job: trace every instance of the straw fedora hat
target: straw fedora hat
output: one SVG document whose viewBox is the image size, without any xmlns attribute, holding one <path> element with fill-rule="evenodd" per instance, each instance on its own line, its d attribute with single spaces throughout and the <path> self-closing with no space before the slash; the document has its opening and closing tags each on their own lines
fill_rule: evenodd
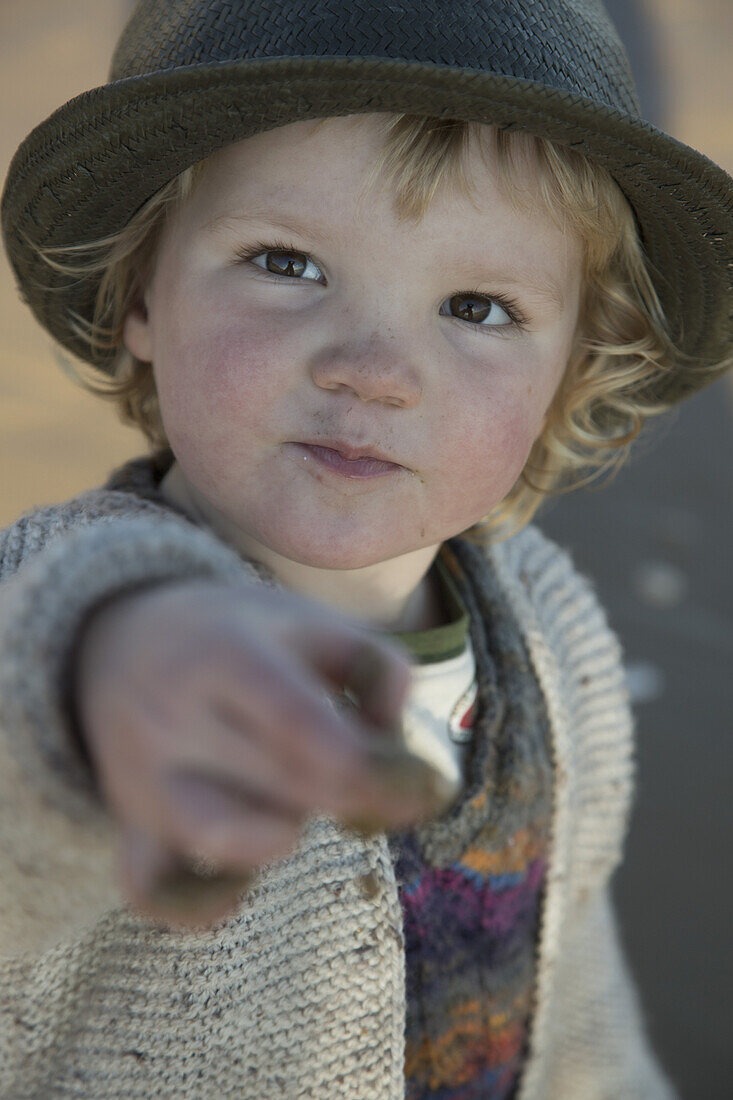
<svg viewBox="0 0 733 1100">
<path fill-rule="evenodd" d="M 642 119 L 625 51 L 600 0 L 267 0 L 138 0 L 116 47 L 107 84 L 83 93 L 60 107 L 25 138 L 10 165 L 1 200 L 3 240 L 21 292 L 39 322 L 70 352 L 110 371 L 115 353 L 95 358 L 67 322 L 71 310 L 91 321 L 100 278 L 71 279 L 46 265 L 34 249 L 93 241 L 121 228 L 157 190 L 188 166 L 227 144 L 297 120 L 369 112 L 410 112 L 522 129 L 569 145 L 607 167 L 631 205 L 672 339 L 693 361 L 663 376 L 656 391 L 660 400 L 678 401 L 714 379 L 716 366 L 733 352 L 733 181 L 719 166 Z"/>
</svg>

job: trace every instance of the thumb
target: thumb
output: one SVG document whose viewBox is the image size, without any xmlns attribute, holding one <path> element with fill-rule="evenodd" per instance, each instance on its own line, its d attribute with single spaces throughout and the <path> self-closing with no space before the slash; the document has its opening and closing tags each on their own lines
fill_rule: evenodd
<svg viewBox="0 0 733 1100">
<path fill-rule="evenodd" d="M 180 931 L 194 931 L 207 929 L 232 916 L 238 906 L 240 896 L 248 886 L 252 875 L 217 869 L 208 859 L 187 860 L 173 853 L 148 833 L 128 823 L 120 823 L 118 829 L 118 869 L 121 886 L 133 907 L 143 916 Z"/>
</svg>

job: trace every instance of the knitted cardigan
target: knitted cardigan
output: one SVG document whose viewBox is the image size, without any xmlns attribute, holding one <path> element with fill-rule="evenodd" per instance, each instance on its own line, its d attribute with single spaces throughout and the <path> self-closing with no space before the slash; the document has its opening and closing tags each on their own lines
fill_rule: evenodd
<svg viewBox="0 0 733 1100">
<path fill-rule="evenodd" d="M 114 826 L 72 735 L 67 693 L 69 657 L 85 616 L 101 599 L 147 584 L 204 576 L 235 585 L 263 583 L 259 571 L 218 538 L 157 501 L 106 486 L 25 514 L 0 535 L 0 1096 L 9 1100 L 183 1098 L 404 1100 L 405 950 L 401 907 L 387 836 L 364 839 L 325 815 L 309 819 L 292 854 L 265 865 L 234 919 L 201 934 L 162 931 L 124 905 L 116 878 Z M 535 1008 L 517 1100 L 675 1100 L 675 1092 L 649 1050 L 640 1003 L 619 941 L 608 882 L 620 860 L 634 793 L 633 726 L 617 640 L 587 580 L 576 572 L 568 555 L 530 525 L 507 542 L 484 548 L 525 641 L 549 714 L 554 776 L 551 845 L 538 942 Z"/>
</svg>

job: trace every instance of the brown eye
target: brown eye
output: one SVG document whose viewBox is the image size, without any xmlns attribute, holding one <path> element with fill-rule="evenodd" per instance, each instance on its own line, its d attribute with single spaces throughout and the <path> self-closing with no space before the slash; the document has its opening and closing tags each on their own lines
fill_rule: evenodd
<svg viewBox="0 0 733 1100">
<path fill-rule="evenodd" d="M 483 300 L 474 296 L 462 295 L 458 295 L 450 298 L 450 308 L 455 311 L 455 315 L 464 320 L 478 322 L 484 320 L 490 313 L 492 304 L 489 300 L 488 304 Z"/>
<path fill-rule="evenodd" d="M 495 328 L 510 327 L 516 324 L 516 318 L 509 310 L 509 305 L 504 305 L 500 299 L 464 292 L 453 296 L 448 301 L 450 315 L 462 320 L 473 323 L 485 328 Z M 482 324 L 490 316 L 492 321 L 487 325 Z M 493 313 L 494 309 L 498 310 L 498 315 Z"/>
<path fill-rule="evenodd" d="M 279 250 L 266 252 L 267 258 L 266 262 L 267 270 L 277 275 L 292 276 L 301 276 L 307 268 L 307 261 L 303 254 Z"/>
<path fill-rule="evenodd" d="M 310 259 L 309 255 L 285 246 L 278 242 L 278 247 L 270 247 L 261 243 L 249 249 L 243 249 L 237 252 L 238 262 L 250 263 L 263 271 L 279 277 L 289 278 L 293 282 L 304 282 L 311 281 L 326 285 L 326 281 L 319 267 Z"/>
</svg>

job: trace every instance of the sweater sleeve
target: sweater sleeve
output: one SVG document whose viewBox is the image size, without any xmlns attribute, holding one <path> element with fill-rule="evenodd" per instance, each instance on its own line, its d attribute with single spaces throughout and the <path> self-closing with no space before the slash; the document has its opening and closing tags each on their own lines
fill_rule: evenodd
<svg viewBox="0 0 733 1100">
<path fill-rule="evenodd" d="M 82 748 L 70 702 L 70 662 L 84 618 L 101 602 L 144 585 L 204 577 L 241 584 L 248 569 L 237 555 L 214 536 L 164 508 L 128 504 L 130 494 L 94 492 L 78 507 L 76 501 L 28 513 L 0 534 L 0 884 L 0 957 L 36 955 L 81 935 L 107 911 L 124 903 L 116 882 L 116 846 L 114 824 L 99 793 L 91 765 Z"/>
</svg>

